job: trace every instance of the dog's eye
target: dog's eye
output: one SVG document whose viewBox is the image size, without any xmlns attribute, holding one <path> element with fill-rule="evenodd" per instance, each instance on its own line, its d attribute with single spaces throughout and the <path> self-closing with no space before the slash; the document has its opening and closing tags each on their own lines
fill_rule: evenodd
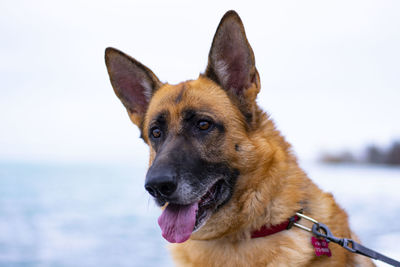
<svg viewBox="0 0 400 267">
<path fill-rule="evenodd" d="M 151 134 L 153 138 L 159 138 L 161 136 L 161 132 L 160 128 L 156 127 L 151 130 Z"/>
<path fill-rule="evenodd" d="M 197 127 L 201 130 L 208 130 L 210 128 L 211 124 L 210 122 L 203 120 L 202 120 L 198 122 Z"/>
</svg>

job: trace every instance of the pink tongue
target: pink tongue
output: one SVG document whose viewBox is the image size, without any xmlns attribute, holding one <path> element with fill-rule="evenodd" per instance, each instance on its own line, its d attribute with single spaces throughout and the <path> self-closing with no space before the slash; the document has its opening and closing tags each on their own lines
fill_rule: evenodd
<svg viewBox="0 0 400 267">
<path fill-rule="evenodd" d="M 162 231 L 162 236 L 168 241 L 172 243 L 181 243 L 186 241 L 190 236 L 194 228 L 196 220 L 196 213 L 198 209 L 198 202 L 188 205 L 184 205 L 170 204 L 166 207 L 161 215 L 158 219 L 158 223 Z"/>
</svg>

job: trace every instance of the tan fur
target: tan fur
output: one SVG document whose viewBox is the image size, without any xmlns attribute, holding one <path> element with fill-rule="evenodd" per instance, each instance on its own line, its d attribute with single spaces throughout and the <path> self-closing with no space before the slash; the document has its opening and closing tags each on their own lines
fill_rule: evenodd
<svg viewBox="0 0 400 267">
<path fill-rule="evenodd" d="M 285 221 L 302 208 L 305 214 L 326 224 L 337 237 L 353 237 L 348 225 L 346 213 L 336 203 L 332 195 L 321 191 L 306 175 L 299 167 L 289 145 L 275 128 L 273 123 L 264 112 L 258 109 L 256 111 L 258 118 L 256 127 L 249 132 L 243 117 L 237 107 L 233 105 L 225 92 L 208 79 L 199 76 L 198 80 L 185 82 L 186 89 L 181 103 L 173 104 L 183 85 L 166 85 L 159 89 L 152 99 L 144 124 L 145 133 L 149 118 L 161 109 L 167 108 L 178 123 L 181 109 L 188 107 L 203 109 L 218 115 L 227 127 L 227 137 L 222 146 L 221 150 L 226 152 L 223 156 L 229 159 L 232 166 L 240 170 L 241 174 L 236 186 L 232 199 L 207 221 L 206 225 L 192 235 L 191 239 L 182 244 L 171 245 L 171 250 L 178 265 L 185 266 L 357 266 L 356 261 L 364 262 L 362 266 L 374 266 L 369 260 L 357 256 L 334 244 L 329 245 L 334 255 L 330 258 L 324 256 L 317 258 L 310 243 L 311 234 L 296 228 L 262 238 L 250 239 L 250 233 L 265 224 L 274 225 Z M 235 152 L 233 144 L 239 144 L 240 152 Z M 150 165 L 156 153 L 151 149 Z"/>
<path fill-rule="evenodd" d="M 214 139 L 196 150 L 210 162 L 228 162 L 231 167 L 238 170 L 240 174 L 235 186 L 232 198 L 208 219 L 205 225 L 191 235 L 185 243 L 169 245 L 174 259 L 178 266 L 341 266 L 375 266 L 368 258 L 353 254 L 335 244 L 329 244 L 333 257 L 316 257 L 310 242 L 311 234 L 295 227 L 266 237 L 250 239 L 251 232 L 265 225 L 275 225 L 283 222 L 300 210 L 305 214 L 327 225 L 336 237 L 356 238 L 349 228 L 347 215 L 338 205 L 331 194 L 321 191 L 307 176 L 299 166 L 290 146 L 275 127 L 268 115 L 259 108 L 255 101 L 260 88 L 259 76 L 254 64 L 254 56 L 245 36 L 244 29 L 238 16 L 228 12 L 221 23 L 232 23 L 222 26 L 228 28 L 232 25 L 239 27 L 253 64 L 249 70 L 250 77 L 242 96 L 236 97 L 232 91 L 224 89 L 206 76 L 213 75 L 210 63 L 205 75 L 201 75 L 198 79 L 184 82 L 176 85 L 165 84 L 158 85 L 144 115 L 131 107 L 132 103 L 124 103 L 133 122 L 140 127 L 143 138 L 150 148 L 150 167 L 156 155 L 147 134 L 151 120 L 163 110 L 169 114 L 169 130 L 171 135 L 179 135 L 182 123 L 181 113 L 184 109 L 191 108 L 208 115 L 223 124 L 225 128 L 224 139 Z M 120 98 L 125 97 L 124 88 L 119 88 L 117 83 L 113 84 L 113 75 L 119 71 L 118 65 L 115 71 L 110 64 L 109 73 L 115 90 Z M 111 62 L 114 57 L 120 57 L 121 53 L 109 48 L 105 58 Z M 225 65 L 221 67 L 218 60 L 217 66 L 223 79 L 227 77 Z M 125 60 L 138 64 L 134 59 L 124 56 Z M 309 222 L 302 220 L 301 224 L 311 227 Z"/>
</svg>

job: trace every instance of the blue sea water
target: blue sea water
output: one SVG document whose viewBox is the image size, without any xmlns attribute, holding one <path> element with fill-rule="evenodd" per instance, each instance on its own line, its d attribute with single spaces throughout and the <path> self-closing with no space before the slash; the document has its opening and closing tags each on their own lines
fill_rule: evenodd
<svg viewBox="0 0 400 267">
<path fill-rule="evenodd" d="M 160 212 L 143 188 L 143 181 L 145 174 L 145 166 L 138 167 L 134 165 L 55 164 L 0 163 L 0 266 L 71 266 L 75 267 L 106 266 L 173 266 L 157 223 L 157 218 Z M 304 166 L 306 170 L 319 186 L 325 190 L 333 192 L 337 200 L 349 213 L 352 227 L 362 239 L 365 245 L 391 256 L 400 259 L 400 250 L 397 244 L 400 239 L 400 169 L 342 166 L 324 166 L 312 164 Z"/>
<path fill-rule="evenodd" d="M 101 266 L 170 266 L 170 259 L 157 224 L 158 210 L 145 192 L 143 186 L 144 166 L 140 169 L 130 166 L 72 165 L 64 165 L 0 164 L 0 266 Z"/>
</svg>

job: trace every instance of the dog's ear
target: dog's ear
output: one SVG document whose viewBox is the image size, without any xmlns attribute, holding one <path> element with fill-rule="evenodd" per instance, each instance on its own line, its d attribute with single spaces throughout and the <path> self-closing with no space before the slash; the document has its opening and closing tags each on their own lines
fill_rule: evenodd
<svg viewBox="0 0 400 267">
<path fill-rule="evenodd" d="M 208 63 L 205 76 L 216 82 L 224 89 L 235 96 L 239 97 L 240 102 L 249 102 L 249 100 L 254 100 L 260 88 L 259 83 L 259 77 L 255 65 L 255 60 L 253 51 L 247 39 L 243 24 L 238 14 L 234 11 L 228 11 L 222 18 L 215 34 L 209 54 Z M 255 88 L 255 92 L 250 95 L 246 91 L 251 88 Z"/>
<path fill-rule="evenodd" d="M 142 64 L 131 57 L 116 49 L 108 47 L 105 52 L 105 61 L 112 86 L 116 94 L 127 110 L 133 122 L 140 127 L 142 121 L 146 112 L 148 105 L 153 94 L 162 84 L 152 71 Z"/>
</svg>

